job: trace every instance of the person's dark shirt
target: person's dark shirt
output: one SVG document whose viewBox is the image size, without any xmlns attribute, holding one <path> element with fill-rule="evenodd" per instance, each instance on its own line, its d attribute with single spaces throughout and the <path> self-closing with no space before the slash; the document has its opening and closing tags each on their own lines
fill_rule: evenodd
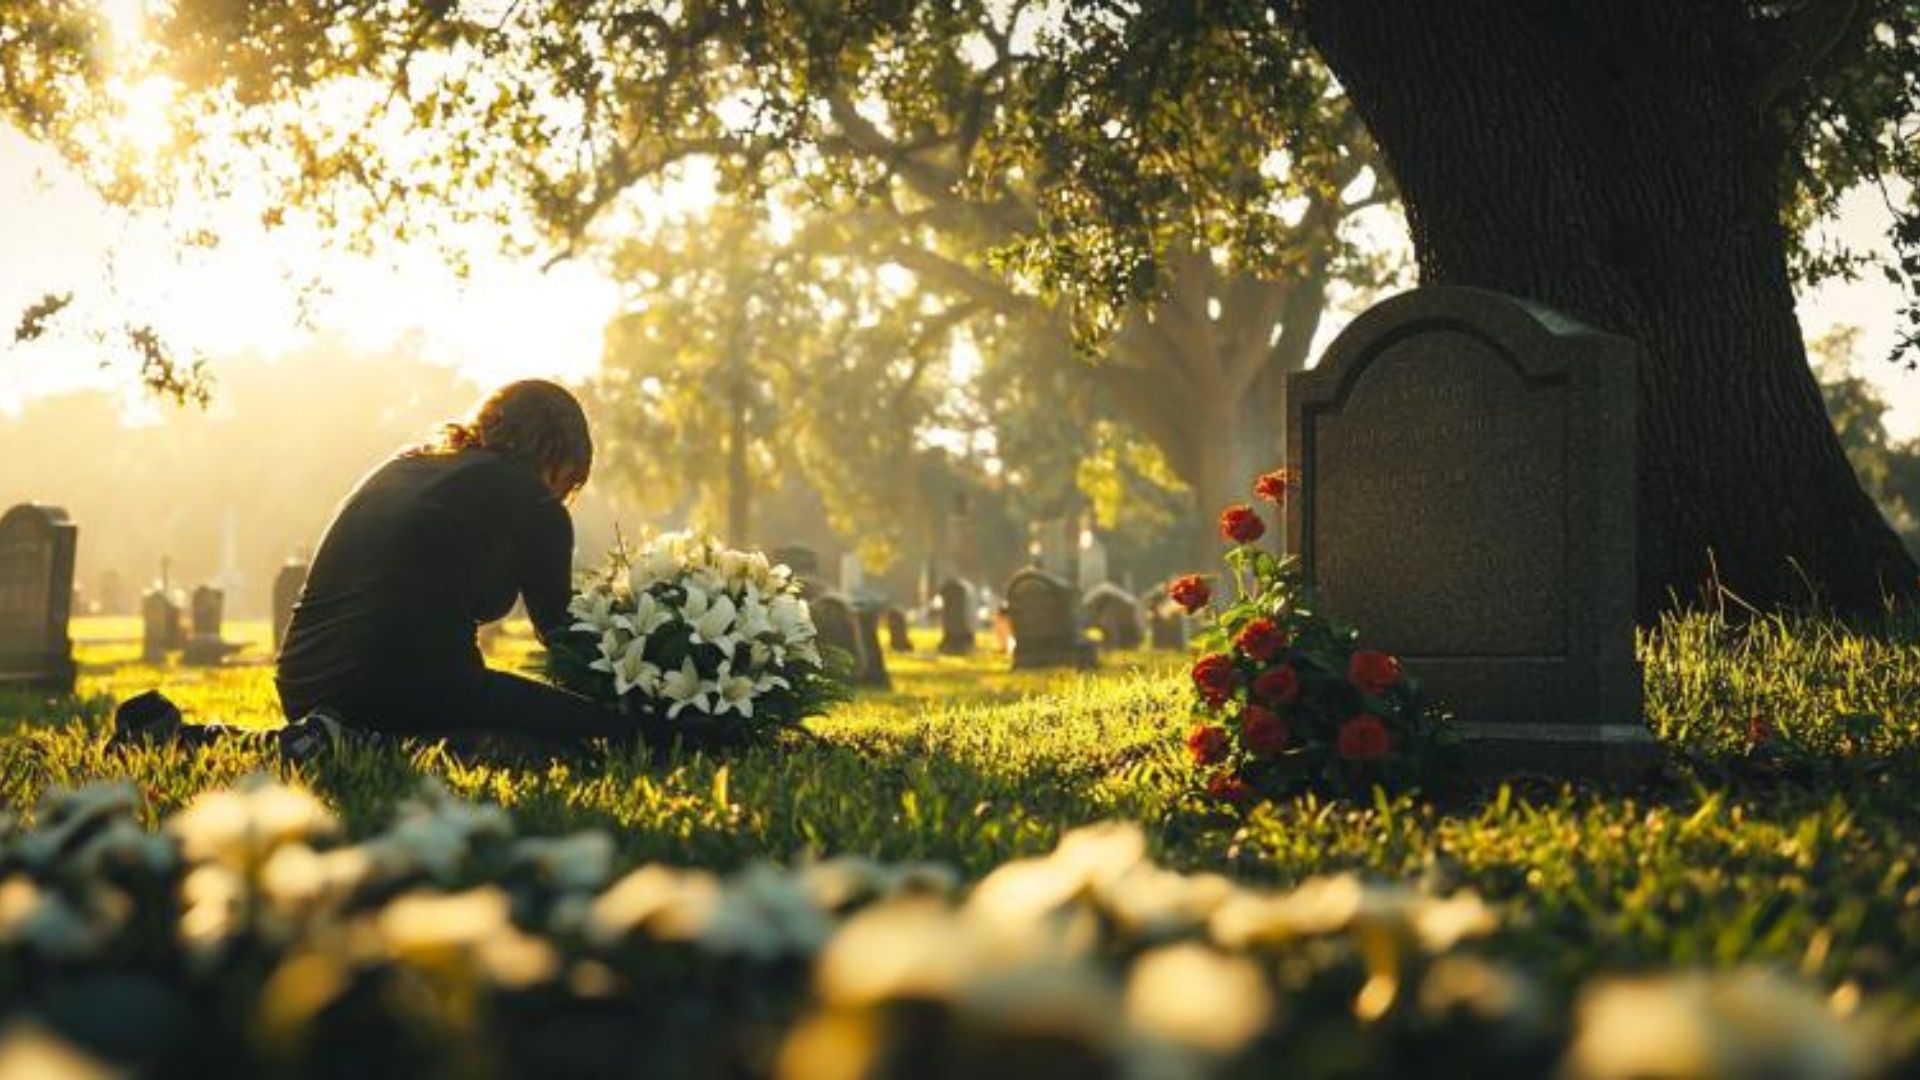
<svg viewBox="0 0 1920 1080">
<path fill-rule="evenodd" d="M 565 625 L 571 588 L 572 524 L 564 506 L 528 465 L 485 449 L 467 449 L 451 454 L 408 454 L 394 458 L 366 477 L 340 508 L 322 540 L 287 630 L 276 674 L 283 691 L 307 699 L 401 680 L 414 681 L 481 670 L 485 665 L 475 640 L 478 625 L 506 616 L 519 596 L 540 636 Z"/>
</svg>

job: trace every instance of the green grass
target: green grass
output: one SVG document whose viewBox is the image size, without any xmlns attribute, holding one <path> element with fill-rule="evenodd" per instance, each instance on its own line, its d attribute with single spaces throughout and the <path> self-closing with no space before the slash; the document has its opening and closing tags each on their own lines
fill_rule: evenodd
<svg viewBox="0 0 1920 1080">
<path fill-rule="evenodd" d="M 299 778 L 334 805 L 356 836 L 376 830 L 423 774 L 441 778 L 455 793 L 508 807 L 530 835 L 601 825 L 615 834 L 621 859 L 733 868 L 760 856 L 789 861 L 807 852 L 947 861 L 972 878 L 1011 858 L 1047 852 L 1065 829 L 1118 816 L 1146 824 L 1156 859 L 1174 868 L 1219 870 L 1242 879 L 1290 884 L 1331 869 L 1473 887 L 1499 907 L 1505 928 L 1491 947 L 1566 988 L 1598 970 L 1763 962 L 1890 1003 L 1920 1001 L 1920 694 L 1920 643 L 1905 637 L 1866 638 L 1828 624 L 1776 621 L 1737 631 L 1706 615 L 1673 622 L 1644 639 L 1649 722 L 1677 760 L 1666 782 L 1624 791 L 1533 783 L 1458 794 L 1436 803 L 1411 793 L 1343 803 L 1305 797 L 1226 817 L 1183 798 L 1189 778 L 1177 737 L 1186 724 L 1182 658 L 1147 654 L 1110 658 L 1096 674 L 1009 674 L 1002 658 L 891 657 L 896 691 L 862 696 L 812 724 L 814 735 L 716 761 L 696 755 L 654 764 L 639 757 L 534 766 L 460 762 L 435 747 L 356 753 Z M 25 815 L 46 788 L 125 776 L 146 792 L 149 821 L 184 805 L 198 792 L 274 766 L 271 756 L 229 746 L 198 756 L 170 748 L 110 758 L 100 748 L 113 699 L 159 685 L 195 718 L 258 726 L 277 724 L 268 666 L 202 671 L 142 666 L 125 625 L 81 624 L 82 685 L 75 700 L 0 699 L 0 804 Z M 1747 740 L 1756 715 L 1777 733 L 1769 749 L 1756 753 Z M 494 662 L 524 662 L 528 642 L 509 635 Z"/>
</svg>

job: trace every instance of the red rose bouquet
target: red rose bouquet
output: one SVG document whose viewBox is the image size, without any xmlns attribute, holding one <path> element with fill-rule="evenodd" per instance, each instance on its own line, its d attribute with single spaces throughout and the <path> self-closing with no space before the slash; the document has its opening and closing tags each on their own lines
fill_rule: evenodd
<svg viewBox="0 0 1920 1080">
<path fill-rule="evenodd" d="M 1229 571 L 1215 588 L 1190 575 L 1186 596 L 1209 623 L 1194 641 L 1200 653 L 1190 671 L 1197 705 L 1184 746 L 1197 772 L 1197 788 L 1216 801 L 1237 802 L 1259 795 L 1273 796 L 1308 785 L 1348 790 L 1421 777 L 1449 736 L 1439 716 L 1423 707 L 1417 686 L 1391 654 L 1359 647 L 1358 633 L 1319 613 L 1304 594 L 1295 562 L 1256 546 L 1266 527 L 1256 510 L 1242 504 L 1221 516 L 1221 535 L 1237 544 L 1224 557 Z M 1279 470 L 1262 478 L 1258 494 L 1278 504 L 1295 480 Z"/>
</svg>

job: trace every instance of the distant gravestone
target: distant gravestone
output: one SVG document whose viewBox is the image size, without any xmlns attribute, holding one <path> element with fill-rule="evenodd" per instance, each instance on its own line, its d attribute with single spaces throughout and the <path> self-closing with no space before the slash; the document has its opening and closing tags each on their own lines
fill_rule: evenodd
<svg viewBox="0 0 1920 1080">
<path fill-rule="evenodd" d="M 882 658 L 876 657 L 878 649 L 869 647 L 867 630 L 862 624 L 862 618 L 851 601 L 839 593 L 828 591 L 811 598 L 809 606 L 821 646 L 843 651 L 851 661 L 851 680 L 855 686 L 886 686 L 890 684 Z"/>
<path fill-rule="evenodd" d="M 1104 583 L 1087 591 L 1082 598 L 1082 608 L 1086 615 L 1086 627 L 1099 633 L 1101 647 L 1112 650 L 1133 650 L 1141 647 L 1146 637 L 1142 625 L 1140 600 L 1112 583 Z"/>
<path fill-rule="evenodd" d="M 143 628 L 142 661 L 151 664 L 163 663 L 170 652 L 183 647 L 186 639 L 181 608 L 164 587 L 156 587 L 144 595 L 142 601 L 142 622 Z"/>
<path fill-rule="evenodd" d="M 943 583 L 938 590 L 942 635 L 937 650 L 944 655 L 969 655 L 977 648 L 974 591 L 967 582 L 954 578 Z"/>
<path fill-rule="evenodd" d="M 854 679 L 855 685 L 885 689 L 891 688 L 891 680 L 880 638 L 880 626 L 886 605 L 884 597 L 867 594 L 855 594 L 850 600 L 859 628 L 861 647 Z"/>
<path fill-rule="evenodd" d="M 277 572 L 272 584 L 273 649 L 276 655 L 280 652 L 295 608 L 301 595 L 311 566 L 303 560 L 289 560 Z"/>
<path fill-rule="evenodd" d="M 1303 471 L 1303 492 L 1289 501 L 1289 544 L 1326 609 L 1360 628 L 1366 644 L 1398 655 L 1431 696 L 1459 717 L 1477 767 L 1496 771 L 1609 772 L 1633 769 L 1649 759 L 1652 741 L 1642 717 L 1642 677 L 1634 653 L 1637 346 L 1502 293 L 1433 287 L 1402 294 L 1362 314 L 1331 344 L 1318 367 L 1290 378 L 1289 457 Z"/>
<path fill-rule="evenodd" d="M 1188 617 L 1182 608 L 1168 597 L 1164 588 L 1156 588 L 1143 599 L 1143 606 L 1148 622 L 1149 644 L 1153 650 L 1185 651 L 1187 647 Z"/>
<path fill-rule="evenodd" d="M 908 653 L 913 651 L 906 613 L 897 607 L 887 607 L 882 614 L 882 622 L 886 633 L 888 648 L 895 652 Z"/>
<path fill-rule="evenodd" d="M 1005 609 L 1013 644 L 1013 668 L 1018 669 L 1057 667 L 1092 667 L 1095 661 L 1095 645 L 1082 636 L 1076 614 L 1077 597 L 1074 589 L 1063 580 L 1036 568 L 1029 568 L 1014 574 L 1005 589 Z"/>
<path fill-rule="evenodd" d="M 789 567 L 796 578 L 812 577 L 818 574 L 820 569 L 820 559 L 818 553 L 813 548 L 803 545 L 787 545 L 775 549 L 768 554 L 772 563 Z"/>
<path fill-rule="evenodd" d="M 71 613 L 77 529 L 59 507 L 25 504 L 12 507 L 0 519 L 0 685 L 71 692 L 76 672 L 68 623 Z"/>
<path fill-rule="evenodd" d="M 225 641 L 223 637 L 224 607 L 224 590 L 204 585 L 195 589 L 191 597 L 191 634 L 186 643 L 182 659 L 185 664 L 199 666 L 219 664 L 228 656 L 242 648 L 239 644 Z"/>
</svg>

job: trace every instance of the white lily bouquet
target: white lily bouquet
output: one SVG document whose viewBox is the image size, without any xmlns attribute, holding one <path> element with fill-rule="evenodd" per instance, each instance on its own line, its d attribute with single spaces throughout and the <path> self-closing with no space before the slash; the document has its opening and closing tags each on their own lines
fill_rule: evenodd
<svg viewBox="0 0 1920 1080">
<path fill-rule="evenodd" d="M 556 683 L 593 698 L 618 704 L 656 745 L 680 737 L 698 742 L 737 741 L 778 728 L 796 726 L 844 695 L 842 682 L 831 674 L 806 603 L 788 567 L 772 565 L 764 554 L 726 549 L 711 538 L 690 532 L 662 534 L 631 553 L 622 545 L 611 554 L 607 568 L 584 579 L 570 603 L 571 626 L 548 650 L 547 673 Z"/>
</svg>

